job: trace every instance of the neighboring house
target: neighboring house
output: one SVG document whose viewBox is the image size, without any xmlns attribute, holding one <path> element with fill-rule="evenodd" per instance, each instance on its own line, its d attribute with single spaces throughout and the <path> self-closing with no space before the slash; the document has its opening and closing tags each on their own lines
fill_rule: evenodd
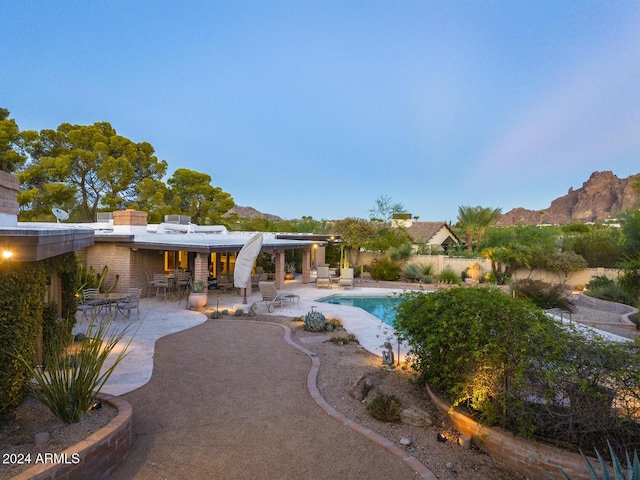
<svg viewBox="0 0 640 480">
<path fill-rule="evenodd" d="M 421 222 L 412 220 L 411 215 L 405 215 L 401 218 L 393 218 L 393 226 L 404 227 L 412 240 L 414 247 L 419 251 L 429 250 L 433 253 L 445 252 L 452 246 L 460 244 L 460 240 L 445 222 Z"/>
</svg>

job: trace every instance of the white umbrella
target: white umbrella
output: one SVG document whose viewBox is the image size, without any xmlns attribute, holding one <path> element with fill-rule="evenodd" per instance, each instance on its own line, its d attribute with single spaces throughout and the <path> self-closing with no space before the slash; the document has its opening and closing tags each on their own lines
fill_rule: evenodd
<svg viewBox="0 0 640 480">
<path fill-rule="evenodd" d="M 263 241 L 263 237 L 262 233 L 257 233 L 246 242 L 240 251 L 236 259 L 234 273 L 234 286 L 237 288 L 244 288 L 244 295 L 243 304 L 247 304 L 246 295 L 246 288 L 251 276 L 253 265 L 261 249 Z"/>
</svg>

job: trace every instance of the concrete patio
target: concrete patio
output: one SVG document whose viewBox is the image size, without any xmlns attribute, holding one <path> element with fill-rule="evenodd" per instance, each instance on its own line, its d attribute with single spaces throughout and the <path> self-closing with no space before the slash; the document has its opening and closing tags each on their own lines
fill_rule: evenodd
<svg viewBox="0 0 640 480">
<path fill-rule="evenodd" d="M 138 388 L 150 380 L 152 374 L 155 342 L 162 337 L 191 328 L 205 322 L 213 310 L 228 310 L 230 319 L 238 308 L 247 312 L 252 304 L 256 304 L 255 314 L 264 315 L 299 317 L 307 313 L 312 307 L 329 317 L 339 318 L 344 328 L 350 333 L 355 335 L 362 346 L 373 354 L 381 355 L 383 343 L 394 334 L 393 329 L 372 315 L 359 308 L 318 302 L 318 299 L 335 294 L 364 295 L 390 295 L 403 290 L 357 286 L 346 290 L 335 287 L 331 288 L 316 288 L 315 284 L 302 284 L 299 280 L 286 281 L 284 290 L 299 296 L 299 303 L 285 304 L 283 308 L 275 307 L 270 313 L 257 290 L 247 297 L 247 303 L 243 305 L 243 297 L 234 290 L 226 292 L 215 290 L 209 290 L 207 308 L 202 311 L 187 310 L 186 295 L 180 300 L 178 295 L 169 296 L 166 301 L 153 297 L 140 299 L 140 320 L 136 319 L 134 310 L 127 334 L 134 334 L 127 356 L 114 371 L 102 391 L 114 395 L 122 395 Z M 79 320 L 74 333 L 86 332 L 88 321 L 80 322 L 81 315 L 78 315 Z M 128 325 L 128 321 L 119 314 L 114 325 L 120 328 Z M 400 355 L 401 359 L 406 355 L 406 348 L 401 346 Z M 114 359 L 118 352 L 111 352 Z"/>
</svg>

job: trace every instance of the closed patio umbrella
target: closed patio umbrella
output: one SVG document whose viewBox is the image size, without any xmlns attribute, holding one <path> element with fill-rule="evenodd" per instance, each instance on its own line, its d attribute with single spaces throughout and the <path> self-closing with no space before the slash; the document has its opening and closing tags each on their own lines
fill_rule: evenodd
<svg viewBox="0 0 640 480">
<path fill-rule="evenodd" d="M 246 293 L 246 288 L 251 276 L 253 265 L 262 247 L 263 237 L 262 233 L 257 233 L 246 242 L 240 251 L 236 259 L 234 274 L 234 286 L 237 288 L 244 288 L 244 295 L 243 304 L 247 304 Z"/>
</svg>

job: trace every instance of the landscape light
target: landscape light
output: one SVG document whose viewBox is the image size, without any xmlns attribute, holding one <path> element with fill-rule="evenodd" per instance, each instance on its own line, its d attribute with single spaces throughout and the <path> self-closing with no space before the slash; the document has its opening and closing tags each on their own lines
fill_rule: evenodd
<svg viewBox="0 0 640 480">
<path fill-rule="evenodd" d="M 4 259 L 8 259 L 12 257 L 13 256 L 13 252 L 9 250 L 3 250 L 2 253 L 2 258 Z"/>
</svg>

